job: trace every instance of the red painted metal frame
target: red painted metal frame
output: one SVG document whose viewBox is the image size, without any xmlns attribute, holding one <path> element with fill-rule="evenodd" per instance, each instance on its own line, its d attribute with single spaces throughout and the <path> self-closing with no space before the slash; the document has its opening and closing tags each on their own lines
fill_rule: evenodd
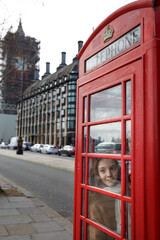
<svg viewBox="0 0 160 240">
<path fill-rule="evenodd" d="M 160 221 L 160 179 L 159 175 L 160 169 L 159 151 L 160 141 L 160 80 L 160 70 L 158 67 L 160 64 L 160 5 L 160 1 L 145 1 L 141 0 L 123 7 L 112 14 L 102 22 L 89 38 L 79 54 L 80 62 L 79 80 L 77 86 L 77 102 L 76 141 L 75 181 L 74 223 L 74 240 L 81 240 L 81 221 L 84 221 L 84 240 L 87 240 L 87 224 L 93 225 L 104 231 L 109 233 L 117 239 L 124 239 L 124 224 L 125 220 L 124 211 L 124 202 L 131 202 L 132 206 L 131 208 L 132 236 L 132 240 L 143 240 L 160 239 L 160 233 L 159 229 Z M 121 237 L 93 222 L 87 218 L 87 191 L 95 189 L 87 184 L 88 166 L 89 157 L 90 158 L 99 156 L 88 152 L 89 136 L 89 127 L 95 124 L 105 123 L 119 120 L 122 122 L 122 152 L 121 156 L 122 168 L 122 192 L 121 196 L 108 193 L 107 194 L 122 200 L 122 230 Z M 87 73 L 84 72 L 84 66 L 85 60 L 118 38 L 120 34 L 115 35 L 108 43 L 98 44 L 95 50 L 91 47 L 92 43 L 103 31 L 108 24 L 112 24 L 116 31 L 121 23 L 122 27 L 126 16 L 133 16 L 138 13 L 138 17 L 132 18 L 132 22 L 128 22 L 128 25 L 124 24 L 124 28 L 120 31 L 122 34 L 133 28 L 139 23 L 141 24 L 141 42 L 135 47 L 108 62 L 106 62 Z M 95 122 L 89 122 L 90 94 L 115 85 L 121 82 L 123 95 L 122 114 L 122 118 L 104 120 Z M 132 193 L 131 198 L 124 196 L 125 178 L 125 161 L 131 161 L 132 177 L 131 185 Z M 132 126 L 131 134 L 132 138 L 131 147 L 132 156 L 128 156 L 124 154 L 125 133 L 125 121 L 131 119 Z M 132 93 L 132 115 L 125 116 L 125 82 L 131 79 Z M 87 97 L 87 120 L 85 124 L 83 121 L 83 115 L 84 97 Z M 85 190 L 85 212 L 84 216 L 81 215 L 82 195 L 81 189 Z M 82 184 L 82 158 L 85 158 L 86 162 L 85 174 L 86 178 L 85 183 Z M 86 153 L 83 153 L 83 128 L 86 127 L 87 138 L 86 141 Z M 96 191 L 106 194 L 106 192 L 98 189 Z M 114 154 L 112 158 L 118 158 Z"/>
<path fill-rule="evenodd" d="M 129 81 L 127 80 L 132 80 L 133 83 L 133 75 L 128 76 L 120 80 L 116 81 L 113 83 L 108 84 L 108 87 L 111 87 L 120 83 L 122 84 L 123 93 L 123 97 L 122 112 L 124 116 L 117 118 L 105 120 L 98 121 L 96 124 L 101 124 L 109 122 L 122 121 L 122 129 L 123 127 L 122 136 L 122 143 L 125 142 L 125 133 L 124 135 L 125 127 L 125 121 L 131 119 L 131 116 L 126 116 L 125 113 L 125 98 L 124 89 L 125 87 L 124 82 Z M 86 152 L 87 153 L 82 153 L 82 150 L 80 156 L 85 157 L 86 157 L 87 160 L 90 157 L 98 157 L 98 155 Z M 122 159 L 122 166 L 123 164 L 122 170 L 124 173 L 124 168 L 125 160 L 131 160 L 131 158 L 130 156 L 126 156 L 124 154 L 124 147 L 122 148 L 123 153 L 124 157 Z M 82 185 L 86 190 L 94 190 L 94 188 L 90 186 L 87 186 L 87 176 L 88 170 L 86 167 L 86 183 Z M 83 123 L 83 121 L 81 121 L 81 126 L 87 126 L 87 129 L 89 129 L 89 126 L 95 125 L 95 124 L 95 122 L 91 122 L 87 121 L 87 123 Z M 131 202 L 130 198 L 123 196 L 123 200 L 120 196 L 116 196 L 118 198 L 122 200 L 122 208 L 124 208 L 124 206 L 123 201 Z M 87 223 L 91 223 L 89 224 L 96 225 L 91 220 L 87 219 L 87 220 L 83 217 L 81 215 L 80 219 L 85 221 Z M 87 94 L 88 103 L 87 120 L 89 120 L 89 94 Z M 107 87 L 102 84 L 102 86 L 95 91 L 97 91 L 105 89 Z M 87 196 L 86 194 L 86 199 L 85 204 L 86 202 L 85 208 L 86 210 L 85 217 L 87 217 Z M 88 148 L 88 142 L 89 130 L 87 130 L 87 144 L 86 151 Z M 112 193 L 108 193 L 108 195 L 116 197 L 115 196 L 115 194 Z M 117 235 L 113 235 L 119 239 L 123 239 L 125 238 L 121 238 Z M 124 213 L 122 216 L 122 224 L 124 221 Z M 125 183 L 124 182 L 124 177 L 122 181 L 122 185 L 123 187 Z M 117 156 L 113 155 L 114 156 L 109 156 L 113 158 L 117 158 Z M 105 194 L 105 191 L 101 190 L 96 190 L 102 192 Z M 86 96 L 87 91 L 84 91 L 84 96 Z M 99 228 L 104 230 L 104 227 L 103 229 L 101 225 Z M 124 187 L 122 189 L 123 194 L 124 192 Z M 133 106 L 133 102 L 132 100 L 132 104 Z M 124 235 L 124 231 L 122 234 Z M 88 166 L 88 164 L 85 165 Z M 83 95 L 82 98 L 83 100 Z M 122 227 L 123 229 L 123 224 Z M 123 144 L 123 145 L 124 146 L 124 143 Z"/>
</svg>

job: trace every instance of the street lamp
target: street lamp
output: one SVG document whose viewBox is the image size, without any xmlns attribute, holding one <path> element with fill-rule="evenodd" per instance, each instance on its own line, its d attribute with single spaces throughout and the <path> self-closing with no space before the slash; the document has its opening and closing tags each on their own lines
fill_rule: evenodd
<svg viewBox="0 0 160 240">
<path fill-rule="evenodd" d="M 22 80 L 21 83 L 21 108 L 20 121 L 20 125 L 19 136 L 18 141 L 17 154 L 23 154 L 23 146 L 22 131 L 22 118 L 23 102 L 23 90 L 24 74 L 24 59 L 22 58 L 18 58 L 17 67 L 17 69 L 21 69 L 22 70 L 21 73 Z"/>
</svg>

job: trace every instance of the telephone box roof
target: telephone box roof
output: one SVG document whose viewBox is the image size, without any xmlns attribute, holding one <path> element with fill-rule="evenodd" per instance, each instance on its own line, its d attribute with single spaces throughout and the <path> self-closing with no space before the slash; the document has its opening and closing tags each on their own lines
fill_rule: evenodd
<svg viewBox="0 0 160 240">
<path fill-rule="evenodd" d="M 112 21 L 118 17 L 130 11 L 131 11 L 142 8 L 153 7 L 153 5 L 152 1 L 146 0 L 147 1 L 143 0 L 145 1 L 138 1 L 130 3 L 122 7 L 115 11 L 110 15 L 103 21 L 101 23 L 90 36 L 83 46 L 81 50 L 78 55 L 79 60 L 80 59 L 82 55 L 90 43 L 100 31 Z"/>
</svg>

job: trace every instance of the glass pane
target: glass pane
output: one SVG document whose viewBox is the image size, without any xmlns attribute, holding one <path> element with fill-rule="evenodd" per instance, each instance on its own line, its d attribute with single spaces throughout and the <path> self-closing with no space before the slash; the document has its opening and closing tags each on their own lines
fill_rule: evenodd
<svg viewBox="0 0 160 240">
<path fill-rule="evenodd" d="M 84 223 L 85 222 L 81 221 L 81 240 L 84 240 Z"/>
<path fill-rule="evenodd" d="M 126 147 L 125 152 L 127 155 L 131 155 L 131 120 L 127 120 L 129 121 L 126 121 Z"/>
<path fill-rule="evenodd" d="M 91 191 L 89 191 L 88 198 L 88 203 L 89 205 L 88 210 L 88 218 L 89 218 L 93 221 L 106 227 L 120 234 L 121 232 L 121 201 L 112 197 L 106 195 Z M 104 238 L 103 238 L 103 234 L 97 229 L 95 227 L 93 230 L 92 226 L 89 232 L 91 237 L 92 234 L 93 236 L 94 237 L 90 239 L 106 239 Z M 96 236 L 101 236 L 101 238 L 96 238 Z"/>
<path fill-rule="evenodd" d="M 131 162 L 130 161 L 126 161 L 125 164 L 125 195 L 127 196 L 131 196 Z"/>
<path fill-rule="evenodd" d="M 89 178 L 88 181 L 89 185 L 101 188 L 108 191 L 114 192 L 120 194 L 121 192 L 121 161 L 119 160 L 114 159 L 98 158 L 90 158 L 89 161 L 89 170 L 88 174 Z"/>
<path fill-rule="evenodd" d="M 125 237 L 127 240 L 131 240 L 131 204 L 129 203 L 125 203 Z"/>
<path fill-rule="evenodd" d="M 85 189 L 82 188 L 82 204 L 81 215 L 83 215 L 84 217 L 85 213 Z"/>
<path fill-rule="evenodd" d="M 88 224 L 87 226 L 88 230 L 87 234 L 88 236 L 87 235 L 87 240 L 114 240 L 116 239 L 112 237 L 98 229 L 93 226 Z"/>
<path fill-rule="evenodd" d="M 129 82 L 126 82 L 126 114 L 131 114 L 131 81 L 127 81 Z"/>
<path fill-rule="evenodd" d="M 99 120 L 111 118 L 121 116 L 121 85 L 119 85 L 114 87 L 113 87 L 103 91 L 91 95 L 90 100 L 90 121 L 94 121 Z"/>
<path fill-rule="evenodd" d="M 86 152 L 86 127 L 84 127 L 83 132 L 84 130 L 83 135 L 83 152 Z"/>
<path fill-rule="evenodd" d="M 87 118 L 87 97 L 85 97 L 84 100 L 84 122 L 86 122 Z"/>
<path fill-rule="evenodd" d="M 85 158 L 82 158 L 82 182 L 84 185 L 85 181 Z"/>
<path fill-rule="evenodd" d="M 90 129 L 89 148 L 89 152 L 103 153 L 110 154 L 120 154 L 121 152 L 121 122 L 117 122 L 113 123 L 110 123 L 98 125 L 91 126 Z"/>
</svg>

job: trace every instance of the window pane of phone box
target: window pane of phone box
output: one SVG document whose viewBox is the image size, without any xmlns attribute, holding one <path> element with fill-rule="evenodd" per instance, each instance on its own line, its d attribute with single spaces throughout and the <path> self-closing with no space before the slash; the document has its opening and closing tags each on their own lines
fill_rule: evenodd
<svg viewBox="0 0 160 240">
<path fill-rule="evenodd" d="M 131 195 L 131 162 L 129 161 L 125 161 L 125 195 L 130 197 Z"/>
<path fill-rule="evenodd" d="M 86 122 L 87 118 L 87 97 L 85 97 L 84 100 L 84 122 Z"/>
<path fill-rule="evenodd" d="M 98 229 L 93 226 L 88 224 L 87 227 L 88 231 L 87 232 L 87 240 L 114 240 L 116 239 L 112 237 Z"/>
<path fill-rule="evenodd" d="M 83 152 L 86 152 L 86 127 L 84 127 L 83 130 Z"/>
<path fill-rule="evenodd" d="M 84 240 L 84 223 L 85 222 L 81 221 L 81 240 Z"/>
<path fill-rule="evenodd" d="M 82 196 L 81 203 L 82 201 L 81 211 L 81 215 L 83 215 L 84 217 L 85 213 L 85 189 L 82 188 Z"/>
<path fill-rule="evenodd" d="M 99 193 L 93 191 L 89 191 L 88 194 L 88 218 L 107 228 L 120 234 L 121 232 L 121 201 L 115 198 Z M 90 234 L 100 234 L 98 233 L 93 233 L 91 229 L 90 231 Z M 96 229 L 92 230 L 95 231 L 96 231 Z"/>
<path fill-rule="evenodd" d="M 131 120 L 127 120 L 129 121 L 126 121 L 126 150 L 125 148 L 126 155 L 131 155 Z"/>
<path fill-rule="evenodd" d="M 131 114 L 131 81 L 127 81 L 129 82 L 126 82 L 126 114 Z"/>
<path fill-rule="evenodd" d="M 121 154 L 121 122 L 115 122 L 111 123 L 96 125 L 90 127 L 89 146 L 89 152 L 95 153 L 112 154 Z"/>
<path fill-rule="evenodd" d="M 88 177 L 88 185 L 89 185 L 104 189 L 104 190 L 112 192 L 119 194 L 121 194 L 121 161 L 116 159 L 98 158 L 89 158 Z"/>
<path fill-rule="evenodd" d="M 99 92 L 92 95 L 91 94 L 90 101 L 90 121 L 93 121 L 117 117 L 121 116 L 121 104 L 122 100 L 121 93 L 121 85 L 118 85 L 113 87 Z"/>
<path fill-rule="evenodd" d="M 131 204 L 129 203 L 125 203 L 125 237 L 127 240 L 131 240 Z"/>
</svg>

